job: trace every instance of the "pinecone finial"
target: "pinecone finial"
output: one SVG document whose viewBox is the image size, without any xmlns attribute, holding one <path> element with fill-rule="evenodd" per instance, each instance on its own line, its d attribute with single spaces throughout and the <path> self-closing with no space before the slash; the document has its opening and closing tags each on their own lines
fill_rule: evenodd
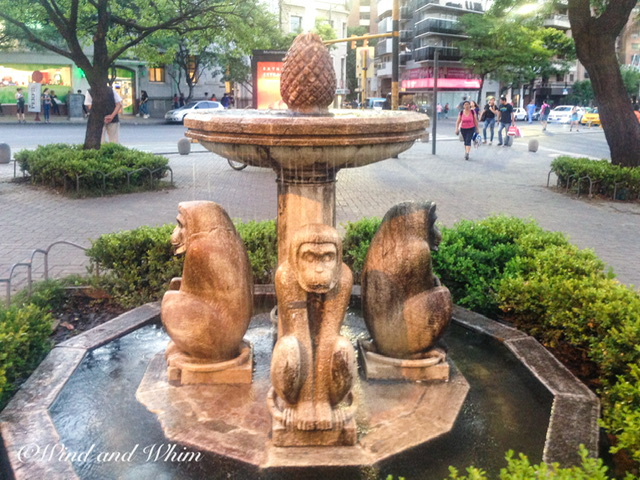
<svg viewBox="0 0 640 480">
<path fill-rule="evenodd" d="M 280 89 L 283 100 L 291 110 L 306 113 L 314 113 L 327 111 L 334 98 L 337 83 L 332 59 L 328 51 L 317 34 L 308 33 L 298 35 L 294 41 L 285 58 L 282 71 Z"/>
</svg>

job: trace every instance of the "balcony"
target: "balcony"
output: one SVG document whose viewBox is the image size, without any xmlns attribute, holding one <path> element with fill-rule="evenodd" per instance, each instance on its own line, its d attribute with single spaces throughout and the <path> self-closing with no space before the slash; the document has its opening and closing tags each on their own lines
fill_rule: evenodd
<svg viewBox="0 0 640 480">
<path fill-rule="evenodd" d="M 569 15 L 555 14 L 544 19 L 543 24 L 544 27 L 555 28 L 561 30 L 569 30 L 571 27 L 568 16 Z"/>
<path fill-rule="evenodd" d="M 382 39 L 380 40 L 379 40 L 375 48 L 375 53 L 376 57 L 378 57 L 388 53 L 392 53 L 392 39 Z"/>
<path fill-rule="evenodd" d="M 412 56 L 411 52 L 403 52 L 399 54 L 399 62 L 401 66 L 405 66 L 410 59 L 411 61 Z"/>
<path fill-rule="evenodd" d="M 400 37 L 399 41 L 402 43 L 411 43 L 414 37 L 414 32 L 411 30 L 401 30 L 400 33 Z"/>
<path fill-rule="evenodd" d="M 418 36 L 427 33 L 440 33 L 454 35 L 463 35 L 463 29 L 458 22 L 449 20 L 433 19 L 427 19 L 416 24 L 415 29 L 415 35 Z"/>
<path fill-rule="evenodd" d="M 408 5 L 404 5 L 400 7 L 400 20 L 403 21 L 409 20 L 411 18 L 412 14 L 410 10 Z"/>
<path fill-rule="evenodd" d="M 456 47 L 438 47 L 430 46 L 428 47 L 422 47 L 414 50 L 413 55 L 413 60 L 417 62 L 431 60 L 433 60 L 436 49 L 440 51 L 439 58 L 441 60 L 458 61 L 462 58 L 461 56 L 460 49 Z"/>
</svg>

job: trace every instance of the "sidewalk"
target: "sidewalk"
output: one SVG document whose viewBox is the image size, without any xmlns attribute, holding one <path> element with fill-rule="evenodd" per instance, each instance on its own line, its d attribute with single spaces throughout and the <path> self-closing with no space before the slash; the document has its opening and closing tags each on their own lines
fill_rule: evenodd
<svg viewBox="0 0 640 480">
<path fill-rule="evenodd" d="M 136 125 L 151 124 L 161 124 L 165 123 L 164 114 L 160 117 L 153 117 L 145 119 L 134 115 L 126 114 L 121 114 L 120 119 L 123 124 L 132 124 Z M 50 115 L 50 123 L 58 125 L 70 125 L 87 124 L 87 118 L 78 118 L 70 119 L 66 116 L 62 115 Z M 26 125 L 47 125 L 42 114 L 39 115 L 40 121 L 35 121 L 35 113 L 28 113 L 25 115 Z M 0 114 L 0 124 L 18 124 L 16 115 Z"/>
<path fill-rule="evenodd" d="M 640 286 L 640 258 L 637 240 L 640 236 L 640 205 L 578 198 L 545 187 L 552 156 L 544 150 L 544 139 L 538 153 L 527 152 L 527 130 L 540 127 L 523 125 L 525 138 L 517 139 L 511 148 L 484 145 L 471 151 L 471 161 L 463 161 L 463 145 L 453 133 L 437 135 L 437 155 L 431 155 L 432 144 L 419 142 L 397 158 L 359 168 L 341 170 L 338 175 L 336 206 L 338 224 L 368 216 L 382 216 L 395 204 L 408 200 L 437 202 L 439 221 L 448 227 L 462 219 L 480 219 L 498 213 L 534 219 L 545 229 L 568 233 L 571 241 L 583 248 L 593 248 L 600 257 L 612 267 L 622 282 Z M 251 167 L 239 172 L 232 170 L 224 159 L 206 151 L 185 156 L 168 154 L 177 188 L 171 190 L 85 199 L 72 199 L 29 185 L 11 183 L 13 164 L 0 165 L 0 203 L 3 209 L 1 224 L 3 235 L 0 241 L 0 278 L 4 277 L 11 265 L 29 257 L 34 248 L 45 248 L 55 241 L 68 240 L 85 246 L 102 234 L 141 226 L 174 223 L 179 201 L 212 200 L 222 205 L 232 218 L 261 220 L 276 218 L 277 204 L 275 174 L 270 170 Z M 86 260 L 82 252 L 60 246 L 53 249 L 50 260 L 53 276 L 84 272 Z M 42 270 L 39 266 L 33 279 L 40 279 Z"/>
</svg>

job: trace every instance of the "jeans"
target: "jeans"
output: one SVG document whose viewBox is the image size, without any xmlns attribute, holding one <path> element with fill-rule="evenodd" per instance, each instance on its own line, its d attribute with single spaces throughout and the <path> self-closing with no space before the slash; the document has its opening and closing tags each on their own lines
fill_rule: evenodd
<svg viewBox="0 0 640 480">
<path fill-rule="evenodd" d="M 498 131 L 498 140 L 499 144 L 503 144 L 502 132 L 503 128 L 505 131 L 505 138 L 511 125 L 511 122 L 507 123 L 500 122 L 500 125 Z"/>
<path fill-rule="evenodd" d="M 495 117 L 493 118 L 489 118 L 484 121 L 483 136 L 485 143 L 487 140 L 487 128 L 491 129 L 490 130 L 490 141 L 493 142 L 494 138 L 494 130 L 496 121 Z"/>
<path fill-rule="evenodd" d="M 144 115 L 148 115 L 149 114 L 148 110 L 148 106 L 146 102 L 140 104 L 140 114 Z"/>
<path fill-rule="evenodd" d="M 50 117 L 50 112 L 51 106 L 52 105 L 44 103 L 46 104 L 43 104 L 44 116 L 45 121 L 49 121 Z"/>
</svg>

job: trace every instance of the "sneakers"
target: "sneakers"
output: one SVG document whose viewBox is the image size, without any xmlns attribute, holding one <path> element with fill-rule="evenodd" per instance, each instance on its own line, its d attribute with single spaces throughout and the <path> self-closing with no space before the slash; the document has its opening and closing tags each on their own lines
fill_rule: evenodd
<svg viewBox="0 0 640 480">
<path fill-rule="evenodd" d="M 487 144 L 487 141 L 485 140 L 481 143 L 483 144 Z"/>
<path fill-rule="evenodd" d="M 469 153 L 465 153 L 465 160 L 469 160 Z"/>
<path fill-rule="evenodd" d="M 493 143 L 491 140 L 489 143 L 490 147 Z"/>
<path fill-rule="evenodd" d="M 150 118 L 150 115 L 149 114 L 146 114 L 142 117 L 146 119 Z"/>
<path fill-rule="evenodd" d="M 500 143 L 497 144 L 497 146 L 502 146 L 503 145 L 501 141 Z"/>
</svg>

